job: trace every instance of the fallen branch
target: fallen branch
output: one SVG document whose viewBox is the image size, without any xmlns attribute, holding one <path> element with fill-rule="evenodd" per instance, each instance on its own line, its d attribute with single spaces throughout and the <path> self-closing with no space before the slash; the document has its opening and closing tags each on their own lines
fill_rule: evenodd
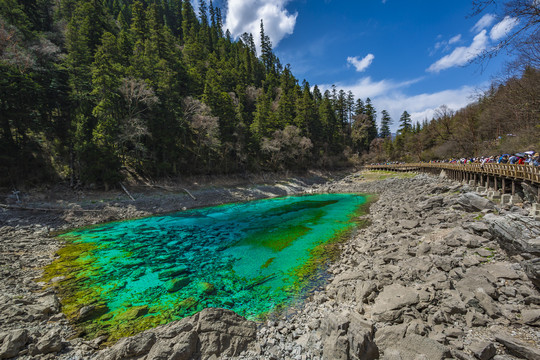
<svg viewBox="0 0 540 360">
<path fill-rule="evenodd" d="M 130 198 L 132 201 L 136 201 L 135 200 L 133 197 L 126 188 L 120 181 L 119 183 L 121 187 L 124 191 Z"/>
<path fill-rule="evenodd" d="M 193 196 L 187 189 L 183 188 L 182 188 L 193 200 L 197 200 L 196 197 Z"/>
</svg>

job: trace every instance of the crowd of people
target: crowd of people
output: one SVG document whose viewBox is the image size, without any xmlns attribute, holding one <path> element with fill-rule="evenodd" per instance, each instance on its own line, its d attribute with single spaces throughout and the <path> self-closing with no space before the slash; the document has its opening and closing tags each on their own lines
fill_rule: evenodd
<svg viewBox="0 0 540 360">
<path fill-rule="evenodd" d="M 527 151 L 522 153 L 510 154 L 505 154 L 483 157 L 485 156 L 455 159 L 454 158 L 443 160 L 434 160 L 428 162 L 430 163 L 451 163 L 460 164 L 479 163 L 483 165 L 487 163 L 508 164 L 540 166 L 540 156 L 538 152 L 534 151 Z M 385 165 L 406 164 L 403 162 L 394 161 L 394 162 L 371 164 L 372 165 Z"/>
<path fill-rule="evenodd" d="M 486 164 L 486 163 L 509 164 L 540 166 L 540 156 L 538 152 L 532 151 L 527 151 L 522 153 L 510 154 L 503 154 L 494 156 L 482 157 L 465 158 L 457 159 L 452 159 L 440 161 L 429 161 L 432 162 L 457 163 L 461 164 L 474 163 Z"/>
</svg>

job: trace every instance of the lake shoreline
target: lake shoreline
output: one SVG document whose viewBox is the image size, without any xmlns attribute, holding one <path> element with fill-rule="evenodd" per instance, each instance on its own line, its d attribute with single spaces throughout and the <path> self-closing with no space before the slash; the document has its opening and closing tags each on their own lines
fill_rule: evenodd
<svg viewBox="0 0 540 360">
<path fill-rule="evenodd" d="M 44 290 L 33 279 L 39 276 L 41 268 L 51 262 L 61 243 L 48 234 L 97 223 L 146 216 L 188 208 L 302 193 L 351 192 L 379 194 L 379 201 L 373 205 L 368 216 L 373 225 L 359 231 L 355 238 L 344 244 L 341 258 L 330 267 L 331 279 L 326 287 L 312 296 L 292 315 L 260 325 L 255 336 L 251 325 L 246 325 L 246 333 L 257 338 L 254 342 L 243 336 L 238 347 L 221 352 L 222 356 L 236 356 L 240 359 L 297 358 L 316 359 L 343 351 L 337 344 L 344 342 L 373 350 L 375 345 L 379 354 L 389 354 L 397 352 L 383 339 L 390 338 L 399 341 L 410 335 L 419 336 L 437 351 L 454 356 L 470 356 L 476 340 L 488 341 L 500 354 L 504 353 L 502 342 L 495 339 L 492 327 L 498 326 L 518 335 L 537 327 L 534 316 L 538 311 L 538 292 L 524 274 L 520 259 L 506 254 L 487 230 L 478 234 L 463 225 L 470 226 L 481 211 L 471 212 L 461 208 L 456 199 L 473 189 L 447 180 L 421 175 L 414 178 L 381 180 L 377 177 L 356 173 L 334 179 L 319 176 L 293 179 L 268 185 L 254 184 L 248 187 L 204 188 L 189 191 L 197 200 L 185 192 L 160 191 L 150 196 L 132 193 L 137 201 L 125 200 L 126 196 L 119 194 L 115 200 L 57 203 L 57 211 L 38 211 L 2 209 L 0 220 L 5 224 L 0 230 L 2 237 L 2 275 L 6 280 L 2 284 L 0 340 L 22 359 L 87 359 L 93 356 L 114 358 L 114 348 L 103 354 L 97 352 L 104 339 L 99 338 L 89 341 L 80 338 L 61 313 L 58 299 L 52 290 Z M 406 304 L 396 309 L 385 309 L 381 300 L 387 295 L 384 289 L 391 285 L 385 277 L 418 275 L 416 269 L 404 275 L 395 269 L 395 262 L 408 261 L 414 244 L 414 258 L 428 255 L 438 261 L 441 255 L 434 254 L 434 249 L 420 254 L 418 242 L 434 231 L 443 231 L 455 227 L 477 237 L 478 249 L 488 247 L 494 251 L 493 260 L 513 269 L 511 282 L 520 281 L 516 296 L 507 286 L 499 288 L 496 280 L 491 286 L 515 307 L 491 310 L 494 314 L 488 314 L 481 303 L 469 300 L 463 305 L 467 313 L 438 314 L 421 301 L 427 294 L 442 303 L 453 285 L 466 278 L 457 270 L 458 275 L 429 283 L 434 290 L 410 286 L 423 279 L 399 281 L 414 305 Z M 418 189 L 443 200 L 418 212 L 406 208 L 429 202 L 427 195 L 419 194 Z M 394 249 L 401 258 L 393 258 L 388 251 L 397 239 L 409 245 L 404 254 Z M 483 263 L 467 258 L 467 266 L 456 264 L 463 274 Z M 363 343 L 349 332 L 340 330 L 340 321 L 363 335 Z M 206 312 L 193 320 L 186 320 L 182 325 L 193 327 L 196 321 L 200 328 Z M 371 279 L 359 274 L 357 268 L 370 263 Z M 524 340 L 529 347 L 538 345 L 538 333 Z M 390 215 L 395 224 L 392 230 L 384 224 L 384 214 Z M 442 271 L 430 259 L 433 277 Z M 515 314 L 528 316 L 529 324 L 516 320 Z M 53 205 L 42 201 L 24 205 L 40 207 Z M 449 335 L 449 319 L 460 325 L 452 325 L 454 332 Z M 348 350 L 338 358 L 350 358 L 353 354 Z M 522 216 L 517 209 L 500 209 Z M 483 298 L 485 308 L 493 304 L 488 299 Z M 447 347 L 443 351 L 433 341 Z M 235 318 L 240 327 L 245 323 Z M 376 273 L 387 274 L 379 279 Z M 371 254 L 369 259 L 365 257 L 364 252 Z M 466 288 L 461 294 L 470 294 Z M 483 322 L 483 326 L 472 326 Z"/>
</svg>

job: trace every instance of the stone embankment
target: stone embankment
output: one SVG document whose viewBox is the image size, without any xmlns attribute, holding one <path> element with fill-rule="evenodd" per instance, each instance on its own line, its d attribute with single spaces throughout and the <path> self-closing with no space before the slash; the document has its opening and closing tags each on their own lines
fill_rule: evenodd
<svg viewBox="0 0 540 360">
<path fill-rule="evenodd" d="M 344 244 L 340 260 L 330 266 L 331 277 L 327 285 L 313 293 L 303 303 L 261 324 L 250 322 L 229 311 L 208 309 L 190 318 L 162 326 L 122 340 L 111 348 L 99 350 L 102 338 L 87 341 L 76 337 L 72 328 L 59 311 L 59 301 L 52 291 L 45 292 L 31 279 L 38 274 L 38 267 L 48 263 L 58 244 L 46 234 L 51 230 L 91 221 L 89 215 L 83 220 L 74 221 L 75 216 L 28 216 L 8 211 L 2 213 L 0 273 L 3 279 L 0 289 L 4 295 L 0 299 L 0 359 L 15 357 L 22 359 L 296 359 L 497 359 L 540 359 L 540 260 L 540 223 L 529 216 L 530 203 L 500 206 L 475 193 L 472 188 L 445 179 L 420 175 L 413 178 L 366 182 L 361 174 L 354 174 L 336 182 L 316 185 L 306 183 L 279 187 L 283 192 L 362 192 L 379 194 L 366 216 L 372 225 L 358 231 L 354 238 Z M 111 217 L 136 216 L 156 211 L 154 202 L 127 207 L 109 204 L 125 212 L 108 212 Z M 226 194 L 241 194 L 245 199 L 272 195 L 272 186 L 263 191 L 241 189 L 222 191 Z M 157 209 L 181 208 L 190 201 L 187 196 Z"/>
</svg>

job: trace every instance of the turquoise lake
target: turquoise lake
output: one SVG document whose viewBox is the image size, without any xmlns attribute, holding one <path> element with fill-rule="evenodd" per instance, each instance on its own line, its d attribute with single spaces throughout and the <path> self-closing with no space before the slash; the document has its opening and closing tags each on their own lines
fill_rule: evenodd
<svg viewBox="0 0 540 360">
<path fill-rule="evenodd" d="M 77 230 L 61 235 L 69 244 L 59 252 L 60 258 L 45 271 L 49 278 L 63 274 L 66 278 L 57 285 L 62 298 L 64 312 L 81 326 L 89 337 L 104 334 L 117 338 L 190 315 L 206 307 L 220 307 L 230 309 L 250 319 L 262 317 L 299 299 L 316 286 L 329 259 L 330 251 L 326 246 L 355 227 L 355 220 L 366 201 L 366 197 L 355 194 L 320 194 L 269 199 L 210 207 L 139 219 L 111 223 Z M 79 309 L 90 304 L 94 309 L 88 317 L 80 318 Z"/>
</svg>

